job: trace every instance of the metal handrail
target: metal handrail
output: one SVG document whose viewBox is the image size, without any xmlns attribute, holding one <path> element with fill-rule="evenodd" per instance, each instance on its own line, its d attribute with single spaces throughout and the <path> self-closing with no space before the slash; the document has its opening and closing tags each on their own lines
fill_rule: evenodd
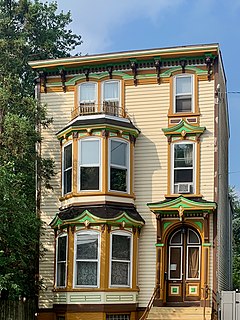
<svg viewBox="0 0 240 320">
<path fill-rule="evenodd" d="M 147 317 L 151 308 L 152 308 L 153 303 L 160 289 L 159 285 L 156 285 L 156 286 L 152 295 L 145 310 L 143 314 L 139 320 L 145 320 Z"/>
<path fill-rule="evenodd" d="M 208 296 L 210 289 L 209 287 L 206 283 L 203 288 L 201 288 L 203 291 L 204 300 L 203 311 L 203 320 L 206 320 L 206 301 L 208 298 Z"/>
</svg>

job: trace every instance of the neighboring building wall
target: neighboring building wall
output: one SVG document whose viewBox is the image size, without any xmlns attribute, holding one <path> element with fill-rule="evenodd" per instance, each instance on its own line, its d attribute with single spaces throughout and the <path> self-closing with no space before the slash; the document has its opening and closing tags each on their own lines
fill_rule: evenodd
<svg viewBox="0 0 240 320">
<path fill-rule="evenodd" d="M 49 225 L 58 210 L 60 206 L 60 202 L 58 200 L 61 195 L 61 161 L 60 154 L 61 156 L 60 144 L 56 137 L 56 133 L 70 121 L 71 113 L 74 101 L 74 97 L 73 93 L 68 93 L 59 92 L 53 93 L 41 94 L 40 101 L 43 104 L 47 103 L 47 115 L 49 118 L 53 118 L 53 123 L 46 129 L 41 130 L 43 139 L 41 150 L 42 150 L 42 157 L 54 159 L 56 175 L 51 180 L 51 184 L 54 190 L 42 190 L 41 209 L 41 218 L 44 222 L 44 223 L 40 240 L 44 250 L 46 250 L 40 261 L 40 268 L 39 266 L 40 277 L 43 281 L 43 284 L 45 289 L 40 292 L 39 301 L 39 308 L 51 308 L 53 301 L 52 288 L 53 290 L 54 266 L 55 261 L 54 256 L 54 232 Z"/>
<path fill-rule="evenodd" d="M 218 157 L 218 277 L 218 291 L 225 290 L 230 290 L 232 286 L 231 279 L 231 252 L 230 248 L 231 244 L 231 212 L 229 209 L 229 202 L 228 189 L 229 185 L 228 178 L 228 142 L 229 138 L 228 117 L 226 87 L 224 76 L 224 72 L 222 68 L 221 61 L 219 61 L 219 75 L 218 82 L 219 86 L 218 95 L 218 135 L 217 139 Z"/>
</svg>

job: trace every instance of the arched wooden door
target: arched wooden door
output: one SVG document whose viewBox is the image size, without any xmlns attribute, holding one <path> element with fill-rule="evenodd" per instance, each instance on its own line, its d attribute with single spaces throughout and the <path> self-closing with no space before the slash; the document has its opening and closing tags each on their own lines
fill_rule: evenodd
<svg viewBox="0 0 240 320">
<path fill-rule="evenodd" d="M 185 226 L 176 230 L 169 236 L 168 243 L 168 254 L 167 283 L 167 303 L 181 303 L 195 301 L 200 301 L 200 297 L 201 291 L 200 287 L 201 279 L 201 272 L 200 268 L 201 264 L 201 240 L 197 231 L 190 227 Z"/>
</svg>

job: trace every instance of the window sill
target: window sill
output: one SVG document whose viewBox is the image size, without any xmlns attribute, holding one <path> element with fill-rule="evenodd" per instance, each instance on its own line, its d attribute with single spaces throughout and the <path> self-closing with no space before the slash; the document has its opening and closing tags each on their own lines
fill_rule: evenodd
<svg viewBox="0 0 240 320">
<path fill-rule="evenodd" d="M 169 113 L 168 115 L 169 119 L 171 117 L 193 117 L 200 116 L 200 113 L 198 112 L 185 112 L 187 113 L 183 112 L 178 112 L 180 113 Z"/>
</svg>

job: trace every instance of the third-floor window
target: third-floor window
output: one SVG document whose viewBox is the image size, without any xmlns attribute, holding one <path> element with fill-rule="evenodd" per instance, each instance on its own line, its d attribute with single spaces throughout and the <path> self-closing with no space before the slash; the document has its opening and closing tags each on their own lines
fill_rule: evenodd
<svg viewBox="0 0 240 320">
<path fill-rule="evenodd" d="M 183 74 L 185 75 L 179 75 L 174 78 L 174 109 L 175 113 L 186 113 L 193 112 L 193 76 L 188 74 Z"/>
</svg>

